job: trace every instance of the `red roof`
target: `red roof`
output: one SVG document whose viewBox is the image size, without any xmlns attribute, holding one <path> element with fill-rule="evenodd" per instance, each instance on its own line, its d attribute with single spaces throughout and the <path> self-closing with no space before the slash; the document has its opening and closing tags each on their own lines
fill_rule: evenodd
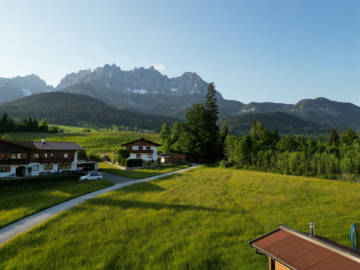
<svg viewBox="0 0 360 270">
<path fill-rule="evenodd" d="M 306 234 L 292 229 L 281 224 L 278 229 L 270 233 L 249 242 L 252 247 L 278 262 L 291 269 L 302 270 L 360 270 L 360 253 L 347 247 L 318 236 L 312 237 Z"/>
</svg>

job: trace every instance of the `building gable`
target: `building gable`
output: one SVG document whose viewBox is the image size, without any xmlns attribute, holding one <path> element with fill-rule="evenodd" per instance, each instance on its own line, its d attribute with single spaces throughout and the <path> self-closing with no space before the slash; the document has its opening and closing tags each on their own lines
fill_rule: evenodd
<svg viewBox="0 0 360 270">
<path fill-rule="evenodd" d="M 129 148 L 131 146 L 154 146 L 158 147 L 161 146 L 161 145 L 151 141 L 147 140 L 143 138 L 136 140 L 120 145 L 122 146 L 126 146 L 124 147 Z"/>
</svg>

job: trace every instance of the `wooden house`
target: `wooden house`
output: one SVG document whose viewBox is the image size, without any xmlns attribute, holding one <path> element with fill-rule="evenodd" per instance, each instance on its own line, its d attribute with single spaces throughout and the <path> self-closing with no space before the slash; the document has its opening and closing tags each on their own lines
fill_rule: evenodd
<svg viewBox="0 0 360 270">
<path fill-rule="evenodd" d="M 5 177 L 11 175 L 17 176 L 38 175 L 43 172 L 60 172 L 64 170 L 76 170 L 78 162 L 77 151 L 85 151 L 85 149 L 73 142 L 46 142 L 45 137 L 40 141 L 26 141 L 22 142 L 18 141 L 11 141 L 3 139 L 0 139 L 0 177 Z"/>
<path fill-rule="evenodd" d="M 137 140 L 136 140 L 120 145 L 122 146 L 129 150 L 130 154 L 129 160 L 130 159 L 141 159 L 145 161 L 157 160 L 157 147 L 161 146 L 161 145 L 151 141 L 142 138 Z"/>
</svg>

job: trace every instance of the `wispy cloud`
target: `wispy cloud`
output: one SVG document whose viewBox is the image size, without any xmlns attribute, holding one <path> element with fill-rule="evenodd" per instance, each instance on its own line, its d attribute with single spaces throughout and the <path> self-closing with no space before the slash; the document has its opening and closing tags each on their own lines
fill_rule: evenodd
<svg viewBox="0 0 360 270">
<path fill-rule="evenodd" d="M 108 49 L 104 48 L 103 47 L 100 43 L 92 43 L 90 47 L 91 50 L 101 52 L 99 53 L 109 54 L 110 51 Z"/>
<path fill-rule="evenodd" d="M 233 12 L 229 12 L 227 13 L 221 17 L 219 18 L 221 19 L 231 14 Z"/>
<path fill-rule="evenodd" d="M 155 69 L 159 70 L 160 71 L 164 70 L 165 68 L 166 67 L 162 64 L 157 64 L 159 65 L 153 65 Z"/>
<path fill-rule="evenodd" d="M 124 55 L 124 59 L 127 59 L 128 57 L 128 55 Z"/>
</svg>

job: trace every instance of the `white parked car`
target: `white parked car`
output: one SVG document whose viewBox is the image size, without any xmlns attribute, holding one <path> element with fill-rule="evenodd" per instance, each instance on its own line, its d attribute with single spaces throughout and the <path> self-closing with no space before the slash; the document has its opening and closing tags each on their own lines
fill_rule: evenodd
<svg viewBox="0 0 360 270">
<path fill-rule="evenodd" d="M 96 180 L 103 179 L 102 174 L 96 171 L 91 171 L 89 172 L 85 175 L 80 177 L 79 180 L 81 181 Z"/>
</svg>

